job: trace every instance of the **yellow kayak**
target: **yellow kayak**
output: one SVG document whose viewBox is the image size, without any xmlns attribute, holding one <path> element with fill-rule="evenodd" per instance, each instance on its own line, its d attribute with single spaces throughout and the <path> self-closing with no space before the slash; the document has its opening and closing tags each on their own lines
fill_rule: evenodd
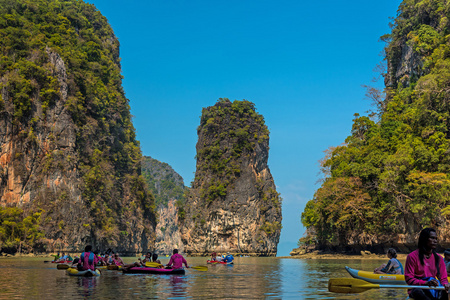
<svg viewBox="0 0 450 300">
<path fill-rule="evenodd" d="M 90 270 L 80 271 L 78 269 L 74 268 L 70 268 L 68 269 L 67 270 L 67 274 L 71 276 L 82 276 L 86 277 L 99 276 L 101 275 L 100 271 L 97 269 L 94 271 Z"/>
<path fill-rule="evenodd" d="M 345 266 L 347 267 L 345 267 L 349 274 L 354 278 L 361 279 L 371 283 L 378 284 L 391 284 L 406 285 L 405 279 L 404 275 L 396 274 L 376 274 L 372 272 L 358 270 Z"/>
<path fill-rule="evenodd" d="M 396 274 L 375 274 L 372 272 L 358 270 L 345 266 L 347 267 L 345 267 L 349 274 L 354 278 L 361 279 L 371 283 L 378 284 L 393 284 L 404 285 L 406 284 L 404 275 Z M 449 281 L 450 283 L 450 277 L 449 279 L 448 277 Z"/>
</svg>

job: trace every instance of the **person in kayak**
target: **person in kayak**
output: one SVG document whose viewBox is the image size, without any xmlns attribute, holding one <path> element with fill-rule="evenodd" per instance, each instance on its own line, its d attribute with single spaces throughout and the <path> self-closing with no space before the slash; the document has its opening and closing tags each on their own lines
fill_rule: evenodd
<svg viewBox="0 0 450 300">
<path fill-rule="evenodd" d="M 389 260 L 387 264 L 384 264 L 374 270 L 375 275 L 376 274 L 404 274 L 404 270 L 402 265 L 398 259 L 397 258 L 397 253 L 395 249 L 391 248 L 389 248 L 387 252 L 387 257 L 388 255 Z"/>
<path fill-rule="evenodd" d="M 231 252 L 227 252 L 227 254 L 223 260 L 225 262 L 229 264 L 233 263 L 234 257 L 229 253 Z"/>
<path fill-rule="evenodd" d="M 445 261 L 448 277 L 450 274 L 450 249 L 446 249 L 444 252 L 444 263 Z"/>
<path fill-rule="evenodd" d="M 168 265 L 167 263 L 166 268 L 178 269 L 182 268 L 183 263 L 186 267 L 186 268 L 190 268 L 189 267 L 186 260 L 185 259 L 182 255 L 178 254 L 178 249 L 174 249 L 173 252 L 173 254 L 170 259 Z"/>
<path fill-rule="evenodd" d="M 223 257 L 219 254 L 221 253 L 217 253 L 216 260 L 218 262 L 219 262 L 223 261 Z"/>
<path fill-rule="evenodd" d="M 138 258 L 140 259 L 138 259 L 141 266 L 145 266 L 147 262 L 151 262 L 152 260 L 152 254 L 151 252 L 147 252 L 144 258 L 145 259 Z"/>
<path fill-rule="evenodd" d="M 60 253 L 59 252 L 56 254 L 51 256 L 55 257 L 54 258 L 53 262 L 57 262 L 60 257 Z"/>
<path fill-rule="evenodd" d="M 95 271 L 95 267 L 99 261 L 97 256 L 92 252 L 92 246 L 88 244 L 85 248 L 85 251 L 81 254 L 79 264 L 79 269 L 83 270 L 83 271 L 87 270 L 91 269 L 89 270 Z"/>
<path fill-rule="evenodd" d="M 217 253 L 216 252 L 212 252 L 210 261 L 217 261 Z"/>
<path fill-rule="evenodd" d="M 159 261 L 158 259 L 158 255 L 157 253 L 153 253 L 152 258 L 152 262 L 160 264 L 161 266 L 158 266 L 158 268 L 162 267 L 161 263 L 160 259 Z"/>
<path fill-rule="evenodd" d="M 113 260 L 113 264 L 117 266 L 123 266 L 124 264 L 123 260 L 120 258 L 118 253 L 115 253 L 114 256 Z"/>
<path fill-rule="evenodd" d="M 146 267 L 146 263 L 149 262 L 151 262 L 152 258 L 152 254 L 151 252 L 147 252 L 144 258 L 142 260 L 141 257 L 138 258 L 139 262 L 135 262 L 130 264 L 126 264 L 122 265 L 122 269 L 126 271 L 131 268 L 134 267 Z"/>
<path fill-rule="evenodd" d="M 439 300 L 448 299 L 448 293 L 450 286 L 447 277 L 446 267 L 443 259 L 435 250 L 437 246 L 437 234 L 434 228 L 425 228 L 420 232 L 418 244 L 418 249 L 412 252 L 407 256 L 405 268 L 405 280 L 408 285 L 437 286 L 444 286 L 446 291 L 431 290 L 416 288 L 409 290 L 408 291 L 410 297 L 416 300 L 426 300 L 430 299 L 435 300 Z"/>
<path fill-rule="evenodd" d="M 55 261 L 58 262 L 65 262 L 67 258 L 67 256 L 63 251 L 61 257 L 60 257 Z"/>
</svg>

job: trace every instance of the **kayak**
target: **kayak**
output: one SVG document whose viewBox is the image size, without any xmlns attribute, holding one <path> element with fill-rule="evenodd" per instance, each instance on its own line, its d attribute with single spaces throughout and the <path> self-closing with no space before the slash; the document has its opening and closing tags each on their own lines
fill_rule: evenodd
<svg viewBox="0 0 450 300">
<path fill-rule="evenodd" d="M 372 272 L 364 271 L 353 269 L 347 266 L 345 268 L 348 272 L 353 278 L 361 279 L 371 283 L 378 284 L 401 285 L 405 285 L 406 283 L 404 275 L 398 274 L 375 274 Z M 450 281 L 450 277 L 448 277 L 449 282 Z"/>
<path fill-rule="evenodd" d="M 179 274 L 184 275 L 186 270 L 182 269 L 166 269 L 162 268 L 142 267 L 133 267 L 126 269 L 122 269 L 123 273 L 131 273 L 150 274 Z"/>
<path fill-rule="evenodd" d="M 353 269 L 347 266 L 345 268 L 350 275 L 354 278 L 361 279 L 371 283 L 378 284 L 393 284 L 404 285 L 406 284 L 404 275 L 398 274 L 376 274 L 372 272 Z"/>
<path fill-rule="evenodd" d="M 228 265 L 233 264 L 233 262 L 227 263 L 228 262 L 219 261 L 215 261 L 207 260 L 207 264 L 219 264 Z"/>
<path fill-rule="evenodd" d="M 68 269 L 67 270 L 67 274 L 71 276 L 82 276 L 87 277 L 100 276 L 101 274 L 99 270 L 98 269 L 94 271 L 90 270 L 80 271 L 78 269 L 74 268 L 70 268 Z"/>
<path fill-rule="evenodd" d="M 107 270 L 118 270 L 122 269 L 122 266 L 112 265 L 108 265 L 107 268 Z"/>
<path fill-rule="evenodd" d="M 62 261 L 51 261 L 51 263 L 62 264 L 72 263 L 72 261 L 66 260 Z M 43 262 L 47 262 L 49 261 L 45 261 Z"/>
</svg>

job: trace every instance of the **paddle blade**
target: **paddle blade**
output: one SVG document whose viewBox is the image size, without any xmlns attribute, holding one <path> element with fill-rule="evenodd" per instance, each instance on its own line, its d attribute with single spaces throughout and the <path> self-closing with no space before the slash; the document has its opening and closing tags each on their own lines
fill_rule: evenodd
<svg viewBox="0 0 450 300">
<path fill-rule="evenodd" d="M 145 265 L 147 267 L 158 268 L 163 267 L 163 265 L 155 262 L 146 262 Z"/>
<path fill-rule="evenodd" d="M 372 284 L 367 282 L 363 280 L 351 278 L 333 278 L 329 279 L 328 286 L 328 291 L 336 293 L 359 293 L 375 288 L 379 288 L 379 284 Z"/>
<path fill-rule="evenodd" d="M 208 271 L 208 267 L 206 266 L 192 266 L 191 268 L 196 270 L 199 271 Z"/>
</svg>

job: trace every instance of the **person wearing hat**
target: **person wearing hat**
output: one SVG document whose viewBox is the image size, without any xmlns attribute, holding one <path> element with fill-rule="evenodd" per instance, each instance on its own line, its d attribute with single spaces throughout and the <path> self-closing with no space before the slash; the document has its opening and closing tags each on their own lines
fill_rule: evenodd
<svg viewBox="0 0 450 300">
<path fill-rule="evenodd" d="M 234 257 L 229 253 L 231 252 L 227 252 L 227 254 L 224 259 L 223 261 L 229 264 L 232 264 L 234 259 Z"/>
<path fill-rule="evenodd" d="M 447 274 L 450 275 L 450 249 L 446 249 L 444 252 L 444 261 L 446 266 Z"/>
</svg>

